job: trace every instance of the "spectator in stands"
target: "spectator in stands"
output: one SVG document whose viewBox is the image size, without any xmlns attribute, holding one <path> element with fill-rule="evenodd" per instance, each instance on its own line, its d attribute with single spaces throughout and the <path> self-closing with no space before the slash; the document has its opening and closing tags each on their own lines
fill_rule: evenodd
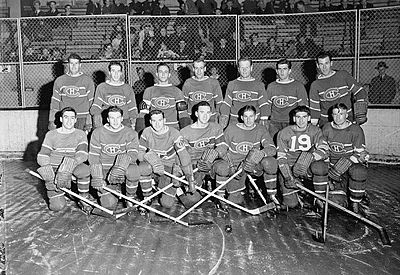
<svg viewBox="0 0 400 275">
<path fill-rule="evenodd" d="M 60 14 L 62 16 L 73 16 L 74 14 L 72 12 L 72 6 L 69 4 L 67 4 L 64 6 L 65 12 Z"/>
<path fill-rule="evenodd" d="M 25 50 L 23 59 L 25 63 L 26 62 L 30 62 L 37 61 L 38 59 L 37 55 L 36 55 L 34 50 L 32 46 L 28 46 Z"/>
<path fill-rule="evenodd" d="M 245 56 L 250 58 L 253 59 L 259 59 L 266 55 L 266 48 L 263 43 L 259 41 L 259 38 L 258 33 L 253 33 L 250 37 L 251 42 L 252 43 L 246 46 L 241 54 L 241 56 Z"/>
<path fill-rule="evenodd" d="M 396 82 L 394 78 L 385 74 L 388 67 L 384 61 L 380 61 L 374 69 L 378 70 L 379 75 L 373 78 L 370 85 L 370 91 L 368 95 L 370 103 L 375 104 L 391 104 L 396 94 Z"/>
<path fill-rule="evenodd" d="M 291 40 L 287 42 L 287 47 L 285 52 L 285 56 L 288 58 L 295 58 L 297 57 L 297 53 L 296 44 L 295 40 Z"/>
<path fill-rule="evenodd" d="M 360 0 L 360 4 L 357 7 L 357 9 L 365 9 L 372 8 L 375 6 L 371 3 L 370 3 L 366 0 Z"/>
<path fill-rule="evenodd" d="M 138 80 L 134 82 L 133 89 L 135 94 L 135 98 L 138 105 L 139 104 L 142 102 L 143 98 L 143 94 L 145 89 L 147 88 L 144 76 L 145 76 L 145 71 L 142 67 L 138 67 L 137 66 L 136 71 L 138 78 Z"/>
<path fill-rule="evenodd" d="M 101 14 L 101 11 L 100 2 L 104 4 L 103 0 L 101 0 L 95 3 L 91 0 L 88 1 L 90 2 L 86 3 L 87 8 L 86 9 L 86 15 L 92 15 Z"/>
<path fill-rule="evenodd" d="M 211 75 L 210 74 L 210 78 L 213 78 L 218 80 L 220 76 L 218 73 L 218 69 L 214 66 L 213 66 L 210 71 Z"/>
<path fill-rule="evenodd" d="M 137 0 L 133 0 L 131 1 L 133 2 L 129 3 L 128 10 L 129 15 L 141 15 L 143 12 L 142 3 Z"/>
<path fill-rule="evenodd" d="M 295 0 L 286 0 L 281 2 L 279 8 L 281 13 L 288 14 L 294 13 L 296 10 Z"/>
<path fill-rule="evenodd" d="M 311 30 L 310 31 L 312 36 L 316 36 L 317 34 L 317 26 L 312 17 L 305 17 L 300 23 L 300 33 L 302 34 L 306 34 L 307 32 L 307 27 L 309 26 Z M 300 0 L 301 1 L 296 2 L 296 13 L 307 13 L 312 12 L 314 11 L 311 6 L 307 5 L 306 5 L 304 1 Z"/>
<path fill-rule="evenodd" d="M 350 10 L 354 9 L 354 6 L 352 4 L 348 4 L 348 0 L 341 0 L 341 4 L 338 6 L 338 10 Z"/>
<path fill-rule="evenodd" d="M 151 15 L 153 11 L 157 5 L 156 1 L 151 0 L 147 0 L 143 2 L 142 7 L 143 11 L 143 15 Z"/>
<path fill-rule="evenodd" d="M 193 1 L 194 0 L 178 0 L 178 1 L 182 7 L 181 9 L 182 13 L 181 15 L 194 15 L 199 14 L 199 12 L 196 5 Z"/>
<path fill-rule="evenodd" d="M 260 0 L 258 3 L 258 7 L 256 10 L 256 14 L 275 14 L 274 1 L 275 0 Z"/>
<path fill-rule="evenodd" d="M 139 47 L 134 47 L 132 50 L 132 59 L 135 60 L 141 60 L 141 53 Z"/>
<path fill-rule="evenodd" d="M 100 53 L 99 58 L 103 60 L 106 59 L 113 59 L 114 57 L 114 53 L 113 48 L 111 44 L 106 44 L 103 49 Z"/>
<path fill-rule="evenodd" d="M 335 5 L 332 4 L 331 0 L 324 0 L 324 2 L 320 8 L 319 7 L 319 11 L 323 12 L 327 12 L 339 10 L 338 9 Z"/>
<path fill-rule="evenodd" d="M 165 0 L 159 0 L 158 3 L 159 1 L 158 5 L 155 5 L 154 9 L 152 11 L 152 15 L 170 15 L 170 11 L 168 7 L 165 4 Z"/>
<path fill-rule="evenodd" d="M 169 48 L 170 48 L 170 44 L 172 41 L 171 37 L 167 35 L 167 29 L 165 27 L 161 27 L 160 30 L 159 36 L 156 36 L 157 46 L 159 49 L 162 42 L 163 43 Z"/>
<path fill-rule="evenodd" d="M 178 55 L 174 52 L 172 50 L 168 49 L 166 44 L 163 41 L 160 45 L 160 49 L 158 50 L 157 59 L 174 59 L 178 58 Z"/>
<path fill-rule="evenodd" d="M 258 7 L 258 3 L 257 0 L 245 0 L 242 4 L 243 10 L 243 14 L 255 14 Z"/>
<path fill-rule="evenodd" d="M 33 17 L 46 16 L 46 12 L 45 12 L 40 9 L 41 5 L 40 1 L 38 0 L 37 0 L 33 2 L 33 10 L 31 14 L 29 16 Z"/>
<path fill-rule="evenodd" d="M 114 4 L 111 5 L 111 13 L 114 14 L 127 14 L 127 7 L 119 0 L 114 0 Z"/>
<path fill-rule="evenodd" d="M 277 44 L 276 38 L 274 37 L 270 37 L 268 40 L 268 47 L 266 48 L 266 52 L 265 57 L 270 59 L 273 58 L 279 58 L 283 56 L 284 56 L 284 52 L 281 47 L 280 48 Z"/>
<path fill-rule="evenodd" d="M 56 47 L 52 50 L 51 55 L 51 59 L 54 61 L 59 61 L 63 59 L 63 54 L 61 50 L 57 47 Z"/>
<path fill-rule="evenodd" d="M 233 14 L 240 15 L 241 13 L 241 12 L 240 8 L 236 7 L 233 6 L 233 0 L 227 0 L 226 5 L 227 6 L 222 9 L 222 14 Z"/>
<path fill-rule="evenodd" d="M 181 40 L 179 43 L 179 47 L 176 53 L 179 55 L 179 59 L 184 60 L 186 60 L 190 58 L 191 56 L 191 51 L 187 45 L 186 41 L 185 40 Z"/>
<path fill-rule="evenodd" d="M 211 15 L 215 14 L 215 11 L 217 7 L 215 0 L 197 0 L 195 3 L 197 7 L 198 11 L 200 15 Z"/>
<path fill-rule="evenodd" d="M 171 36 L 171 45 L 172 45 L 171 49 L 176 52 L 177 52 L 180 47 L 179 45 L 181 41 L 185 41 L 185 44 L 188 46 L 189 37 L 188 36 L 180 23 L 176 23 L 174 32 Z"/>
<path fill-rule="evenodd" d="M 49 5 L 49 10 L 46 14 L 46 16 L 58 16 L 59 14 L 59 12 L 57 8 L 56 9 L 56 5 L 57 5 L 55 1 L 51 1 L 47 4 Z"/>
<path fill-rule="evenodd" d="M 297 42 L 296 46 L 297 56 L 299 58 L 315 57 L 321 50 L 319 46 L 315 44 L 314 40 L 310 37 L 306 37 L 305 35 L 300 33 L 296 36 Z"/>
<path fill-rule="evenodd" d="M 142 60 L 153 60 L 156 58 L 158 51 L 159 48 L 157 47 L 155 42 L 153 38 L 149 38 L 151 39 L 146 40 L 143 46 L 142 56 Z"/>
<path fill-rule="evenodd" d="M 51 61 L 52 59 L 52 57 L 49 49 L 45 47 L 42 47 L 40 51 L 39 60 L 40 61 Z"/>
<path fill-rule="evenodd" d="M 111 0 L 104 0 L 104 5 L 102 9 L 102 14 L 111 14 L 112 12 L 112 7 Z"/>
<path fill-rule="evenodd" d="M 226 38 L 222 37 L 219 39 L 219 43 L 214 48 L 214 59 L 224 60 L 225 59 L 235 59 L 235 55 L 234 57 L 235 51 L 233 41 L 228 41 Z"/>
<path fill-rule="evenodd" d="M 118 32 L 119 33 L 116 33 L 115 37 L 111 40 L 111 44 L 114 52 L 114 55 L 117 56 L 121 55 L 121 51 L 122 49 L 121 45 L 125 45 L 126 44 L 124 39 L 122 33 Z"/>
</svg>

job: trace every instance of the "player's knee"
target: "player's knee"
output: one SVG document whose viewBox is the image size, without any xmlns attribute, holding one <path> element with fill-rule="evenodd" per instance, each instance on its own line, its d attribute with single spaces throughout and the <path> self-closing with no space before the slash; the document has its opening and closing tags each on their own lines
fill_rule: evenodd
<svg viewBox="0 0 400 275">
<path fill-rule="evenodd" d="M 212 167 L 213 173 L 219 176 L 225 177 L 229 176 L 230 167 L 228 162 L 223 160 L 219 160 L 215 161 Z"/>
<path fill-rule="evenodd" d="M 367 168 L 364 166 L 360 164 L 353 164 L 349 169 L 349 174 L 351 179 L 355 181 L 363 181 L 367 180 Z"/>
<path fill-rule="evenodd" d="M 150 176 L 152 173 L 152 168 L 150 164 L 144 161 L 140 163 L 138 167 L 139 167 L 140 175 L 143 176 Z"/>
<path fill-rule="evenodd" d="M 261 164 L 263 168 L 264 172 L 265 172 L 268 174 L 276 174 L 278 169 L 278 163 L 276 159 L 272 157 L 266 157 L 262 159 Z"/>
<path fill-rule="evenodd" d="M 326 162 L 322 161 L 316 161 L 312 163 L 310 168 L 313 175 L 322 176 L 324 176 L 328 174 L 328 164 Z"/>
<path fill-rule="evenodd" d="M 108 209 L 114 209 L 118 202 L 118 200 L 114 195 L 110 194 L 105 194 L 100 197 L 100 202 L 102 206 Z"/>
<path fill-rule="evenodd" d="M 126 178 L 130 181 L 138 181 L 140 177 L 140 169 L 138 165 L 134 164 L 130 164 L 127 169 L 126 174 Z"/>
<path fill-rule="evenodd" d="M 290 208 L 294 208 L 298 206 L 299 203 L 297 198 L 296 194 L 284 194 L 282 203 L 286 206 Z"/>
<path fill-rule="evenodd" d="M 74 170 L 73 173 L 77 179 L 86 178 L 88 178 L 90 175 L 90 169 L 88 165 L 81 163 L 83 164 L 79 164 Z"/>
<path fill-rule="evenodd" d="M 163 194 L 160 200 L 161 205 L 166 208 L 170 208 L 174 205 L 175 201 L 175 198 L 169 195 L 165 194 Z"/>
</svg>

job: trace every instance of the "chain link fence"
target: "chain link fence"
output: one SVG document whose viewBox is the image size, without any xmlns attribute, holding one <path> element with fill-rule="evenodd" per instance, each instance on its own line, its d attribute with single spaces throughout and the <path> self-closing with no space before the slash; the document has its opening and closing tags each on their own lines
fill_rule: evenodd
<svg viewBox="0 0 400 275">
<path fill-rule="evenodd" d="M 108 76 L 107 64 L 114 59 L 123 63 L 125 80 L 133 86 L 139 98 L 145 87 L 153 84 L 157 64 L 162 61 L 169 63 L 172 69 L 171 83 L 180 86 L 192 73 L 191 66 L 193 59 L 204 58 L 207 63 L 207 74 L 218 79 L 222 87 L 226 87 L 227 82 L 237 77 L 236 60 L 241 56 L 247 56 L 255 61 L 253 75 L 267 84 L 275 80 L 275 62 L 282 57 L 291 58 L 293 65 L 292 76 L 307 85 L 315 79 L 317 73 L 314 60 L 317 53 L 322 49 L 331 52 L 335 58 L 334 68 L 346 70 L 359 76 L 360 81 L 370 88 L 370 104 L 399 104 L 399 75 L 394 73 L 400 66 L 399 48 L 400 7 L 389 8 L 323 13 L 272 15 L 178 16 L 121 16 L 117 15 L 95 16 L 48 17 L 13 19 L 0 19 L 0 63 L 1 69 L 0 80 L 3 90 L 0 99 L 0 108 L 16 108 L 35 107 L 48 108 L 55 78 L 65 72 L 65 58 L 72 52 L 78 53 L 83 59 L 82 71 L 93 77 L 96 84 L 103 82 Z M 372 78 L 378 74 L 378 62 L 384 62 L 387 74 L 392 75 L 396 83 L 396 94 L 393 99 L 383 99 L 382 94 L 393 94 L 382 89 L 377 92 L 371 84 Z"/>
<path fill-rule="evenodd" d="M 390 8 L 360 10 L 360 32 L 359 45 L 360 49 L 359 70 L 359 77 L 361 81 L 369 91 L 369 100 L 370 106 L 395 105 L 400 105 L 400 76 L 398 72 L 400 67 L 400 7 L 394 7 Z"/>
</svg>

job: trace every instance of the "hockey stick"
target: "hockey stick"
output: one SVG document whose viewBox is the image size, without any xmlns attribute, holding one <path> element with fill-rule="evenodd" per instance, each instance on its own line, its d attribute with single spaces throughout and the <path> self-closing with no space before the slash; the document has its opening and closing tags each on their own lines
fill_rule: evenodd
<svg viewBox="0 0 400 275">
<path fill-rule="evenodd" d="M 318 242 L 325 243 L 326 239 L 327 224 L 328 218 L 328 206 L 329 204 L 327 203 L 329 195 L 329 184 L 327 184 L 325 198 L 324 215 L 322 227 L 322 231 L 321 233 L 318 231 L 315 232 L 315 237 L 314 239 Z"/>
<path fill-rule="evenodd" d="M 329 204 L 338 209 L 341 210 L 350 215 L 373 227 L 378 230 L 383 245 L 387 245 L 391 246 L 391 242 L 385 228 L 364 217 L 359 214 L 355 213 L 336 203 L 328 199 L 325 199 L 325 197 L 321 196 L 305 187 L 299 184 L 296 184 L 298 188 Z"/>
<path fill-rule="evenodd" d="M 208 195 L 202 199 L 206 198 L 206 199 L 201 201 L 203 202 L 207 199 L 212 196 L 213 197 L 222 201 L 236 208 L 248 213 L 252 215 L 258 215 L 269 210 L 274 209 L 276 208 L 275 203 L 270 203 L 258 208 L 254 209 L 248 209 L 224 198 L 215 194 L 221 187 L 222 188 L 221 186 L 225 186 L 232 178 L 231 178 L 219 186 L 220 188 L 219 188 L 215 189 L 211 192 L 198 186 L 195 186 L 196 189 Z M 165 174 L 187 185 L 188 185 L 187 181 L 186 181 L 175 176 L 169 173 L 165 172 Z M 196 207 L 201 204 L 197 203 Z"/>
<path fill-rule="evenodd" d="M 247 176 L 249 179 L 251 183 L 256 190 L 258 194 L 263 201 L 266 206 L 268 204 L 265 198 L 261 192 L 261 191 L 258 187 L 255 181 L 252 177 L 251 175 L 247 174 Z"/>
<path fill-rule="evenodd" d="M 113 211 L 112 211 L 97 204 L 84 197 L 83 197 L 68 189 L 64 188 L 58 188 L 61 190 L 81 200 L 94 207 L 99 209 L 108 214 L 112 217 L 115 218 Z M 43 180 L 39 173 L 36 172 L 31 170 L 32 169 L 26 168 L 25 171 L 41 180 Z M 74 175 L 73 178 L 74 179 L 75 179 Z"/>
</svg>

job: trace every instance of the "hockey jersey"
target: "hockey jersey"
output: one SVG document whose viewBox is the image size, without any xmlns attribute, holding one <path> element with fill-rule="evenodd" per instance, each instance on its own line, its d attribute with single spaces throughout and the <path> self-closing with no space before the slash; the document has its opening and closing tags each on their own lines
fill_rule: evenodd
<svg viewBox="0 0 400 275">
<path fill-rule="evenodd" d="M 137 159 L 139 144 L 138 135 L 132 128 L 123 126 L 116 130 L 112 128 L 109 124 L 103 126 L 95 129 L 92 134 L 90 142 L 89 161 L 90 164 L 102 164 L 104 170 L 109 170 L 113 166 L 115 159 L 118 154 L 122 154 L 127 153 L 131 158 L 133 163 L 135 163 Z"/>
<path fill-rule="evenodd" d="M 53 121 L 56 113 L 61 110 L 65 107 L 70 107 L 74 108 L 77 113 L 77 118 L 86 118 L 89 113 L 89 109 L 93 102 L 94 92 L 94 83 L 91 78 L 84 74 L 81 74 L 77 76 L 71 76 L 68 74 L 64 74 L 56 79 L 54 83 L 53 90 L 53 94 L 51 99 L 49 120 Z"/>
<path fill-rule="evenodd" d="M 335 73 L 328 77 L 321 75 L 312 83 L 309 96 L 310 98 L 311 119 L 319 119 L 323 122 L 319 124 L 321 125 L 325 124 L 328 120 L 328 112 L 331 106 L 335 105 L 337 103 L 344 103 L 348 108 L 348 119 L 353 122 L 354 121 L 353 114 L 353 100 L 358 101 L 362 101 L 366 99 L 366 92 L 360 84 L 356 82 L 354 78 L 346 71 L 335 71 Z"/>
<path fill-rule="evenodd" d="M 309 124 L 306 129 L 302 131 L 298 131 L 296 125 L 291 125 L 283 129 L 278 133 L 277 140 L 277 159 L 279 164 L 288 164 L 292 167 L 301 153 L 301 152 L 306 151 L 316 151 L 325 159 L 328 150 L 328 146 L 326 142 L 323 137 L 322 132 L 320 128 L 311 124 Z"/>
<path fill-rule="evenodd" d="M 232 162 L 236 165 L 243 161 L 247 154 L 253 147 L 264 151 L 266 156 L 274 156 L 276 153 L 276 148 L 271 137 L 265 127 L 256 123 L 254 128 L 249 129 L 245 128 L 242 123 L 237 123 L 235 124 L 230 124 L 227 128 L 224 133 L 224 143 L 219 145 L 219 150 L 223 151 L 227 151 Z"/>
<path fill-rule="evenodd" d="M 365 138 L 364 132 L 360 126 L 356 124 L 351 124 L 347 127 L 343 129 L 337 129 L 332 126 L 333 122 L 324 125 L 322 129 L 323 135 L 327 142 L 329 146 L 329 152 L 330 162 L 334 164 L 342 157 L 350 158 L 354 162 L 358 162 L 361 153 L 366 151 Z"/>
<path fill-rule="evenodd" d="M 210 148 L 214 149 L 218 145 L 224 142 L 223 135 L 223 131 L 220 125 L 216 123 L 210 122 L 207 127 L 203 128 L 194 128 L 193 124 L 187 126 L 180 131 L 181 134 L 185 143 L 186 148 L 191 157 L 192 162 L 195 163 L 199 160 L 206 149 Z"/>
<path fill-rule="evenodd" d="M 68 157 L 75 158 L 78 164 L 82 163 L 88 159 L 88 143 L 86 134 L 82 130 L 76 129 L 71 133 L 65 134 L 60 132 L 60 128 L 49 131 L 46 135 L 44 140 L 40 151 L 37 157 L 37 161 L 40 166 L 51 165 L 54 167 L 58 167 L 61 163 L 64 157 Z"/>
<path fill-rule="evenodd" d="M 120 107 L 123 111 L 124 115 L 123 114 L 124 119 L 129 118 L 136 118 L 138 114 L 137 109 L 135 95 L 133 91 L 132 87 L 125 83 L 121 85 L 112 85 L 106 82 L 102 83 L 97 87 L 94 99 L 93 104 L 90 109 L 90 113 L 93 115 L 99 115 L 104 110 L 111 106 L 116 106 Z"/>
<path fill-rule="evenodd" d="M 186 80 L 183 86 L 182 91 L 185 99 L 188 104 L 188 112 L 190 116 L 195 105 L 202 101 L 206 101 L 210 103 L 212 112 L 211 121 L 216 121 L 217 114 L 220 110 L 220 106 L 223 100 L 221 88 L 218 80 L 212 78 L 206 77 L 202 80 L 198 80 L 194 77 L 193 77 Z"/>
<path fill-rule="evenodd" d="M 290 111 L 299 106 L 304 105 L 308 105 L 308 99 L 306 91 L 304 85 L 300 82 L 293 79 L 288 82 L 284 82 L 276 81 L 269 84 L 267 88 L 266 95 L 267 106 L 266 111 L 266 116 L 270 116 L 270 120 L 278 122 L 285 122 L 287 123 L 291 121 L 290 116 Z"/>
</svg>

